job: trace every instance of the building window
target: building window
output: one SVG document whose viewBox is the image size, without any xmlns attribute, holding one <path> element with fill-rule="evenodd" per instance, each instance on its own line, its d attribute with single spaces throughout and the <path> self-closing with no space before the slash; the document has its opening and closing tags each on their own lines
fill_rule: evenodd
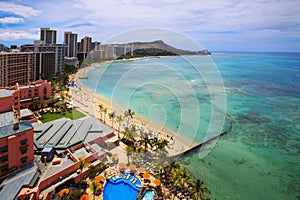
<svg viewBox="0 0 300 200">
<path fill-rule="evenodd" d="M 14 106 L 18 106 L 18 102 L 16 102 L 15 101 Z"/>
<path fill-rule="evenodd" d="M 14 99 L 17 100 L 18 100 L 18 96 L 15 96 Z"/>
<path fill-rule="evenodd" d="M 7 156 L 0 157 L 0 163 L 8 161 L 8 156 L 6 155 Z"/>
<path fill-rule="evenodd" d="M 20 141 L 21 145 L 25 145 L 27 143 L 28 139 L 25 139 Z"/>
<path fill-rule="evenodd" d="M 24 154 L 26 154 L 28 149 L 29 148 L 23 148 L 22 150 L 21 148 L 21 153 Z"/>
<path fill-rule="evenodd" d="M 0 148 L 0 153 L 3 153 L 8 151 L 8 146 L 4 146 Z"/>
<path fill-rule="evenodd" d="M 4 171 L 8 169 L 8 165 L 5 165 L 1 167 L 1 171 Z"/>
<path fill-rule="evenodd" d="M 25 163 L 27 161 L 28 157 L 29 156 L 26 156 L 20 159 L 22 163 Z"/>
</svg>

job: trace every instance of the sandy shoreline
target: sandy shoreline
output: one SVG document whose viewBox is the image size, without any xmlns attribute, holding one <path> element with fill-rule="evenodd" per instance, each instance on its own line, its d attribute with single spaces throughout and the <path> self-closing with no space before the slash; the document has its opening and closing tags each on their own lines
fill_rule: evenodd
<svg viewBox="0 0 300 200">
<path fill-rule="evenodd" d="M 91 91 L 79 82 L 80 77 L 85 77 L 87 72 L 95 67 L 100 67 L 106 64 L 112 63 L 115 61 L 107 61 L 103 62 L 92 63 L 90 66 L 79 69 L 78 72 L 70 77 L 81 89 L 79 90 L 73 90 L 72 95 L 72 100 L 74 105 L 78 107 L 87 114 L 95 117 L 99 119 L 101 118 L 101 116 L 98 105 L 102 104 L 107 109 L 107 113 L 105 119 L 106 124 L 111 126 L 111 121 L 108 116 L 108 114 L 114 111 L 117 117 L 119 115 L 123 116 L 125 110 L 122 110 L 118 105 L 114 105 L 105 97 L 101 95 L 97 94 L 93 91 Z M 148 123 L 137 115 L 135 115 L 132 121 L 137 127 L 147 131 L 153 131 L 158 137 L 166 139 L 169 141 L 170 148 L 168 148 L 169 156 L 179 155 L 191 148 L 199 144 L 172 132 L 165 127 L 161 130 L 157 130 L 153 127 L 150 127 Z M 116 121 L 113 128 L 119 130 Z M 121 123 L 126 125 L 126 119 Z M 124 131 L 124 125 L 121 129 L 121 131 Z"/>
</svg>

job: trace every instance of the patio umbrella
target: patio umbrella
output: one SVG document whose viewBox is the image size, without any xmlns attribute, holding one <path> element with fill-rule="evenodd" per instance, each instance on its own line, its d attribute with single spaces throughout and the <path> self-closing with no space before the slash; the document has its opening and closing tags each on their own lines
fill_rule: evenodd
<svg viewBox="0 0 300 200">
<path fill-rule="evenodd" d="M 97 189 L 102 189 L 103 187 L 103 186 L 100 182 L 97 187 Z"/>
<path fill-rule="evenodd" d="M 95 181 L 99 182 L 103 180 L 103 176 L 101 175 L 99 175 L 95 177 Z"/>
<path fill-rule="evenodd" d="M 65 195 L 68 195 L 70 191 L 69 189 L 63 189 L 57 194 L 61 197 Z"/>
<path fill-rule="evenodd" d="M 122 163 L 119 163 L 119 168 L 125 168 L 126 164 L 124 162 L 120 162 Z"/>
<path fill-rule="evenodd" d="M 89 200 L 89 196 L 86 194 L 85 194 L 81 196 L 80 199 L 81 200 Z"/>
<path fill-rule="evenodd" d="M 113 156 L 112 157 L 116 160 L 118 159 L 118 155 L 119 154 L 115 153 L 111 155 Z"/>
<path fill-rule="evenodd" d="M 136 165 L 133 164 L 129 166 L 130 171 L 131 170 L 135 170 L 136 169 Z"/>
<path fill-rule="evenodd" d="M 144 173 L 145 172 L 145 168 L 141 167 L 137 170 L 141 173 Z"/>
<path fill-rule="evenodd" d="M 149 179 L 150 178 L 150 174 L 148 173 L 144 173 L 143 176 L 144 179 Z"/>
<path fill-rule="evenodd" d="M 152 182 L 157 186 L 159 186 L 161 183 L 162 182 L 158 179 L 156 179 Z"/>
</svg>

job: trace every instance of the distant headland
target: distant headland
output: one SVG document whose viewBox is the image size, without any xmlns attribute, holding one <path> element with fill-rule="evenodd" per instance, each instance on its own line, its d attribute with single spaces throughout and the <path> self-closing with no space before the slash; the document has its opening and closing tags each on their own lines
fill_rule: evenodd
<svg viewBox="0 0 300 200">
<path fill-rule="evenodd" d="M 191 55 L 212 55 L 209 51 L 205 49 L 197 51 L 193 51 L 180 49 L 167 44 L 161 40 L 156 40 L 151 42 L 136 42 L 119 44 L 121 43 L 115 44 L 102 44 L 96 47 L 90 54 L 87 58 L 96 61 L 106 60 L 125 59 L 136 58 L 140 57 L 161 56 L 168 56 Z"/>
</svg>

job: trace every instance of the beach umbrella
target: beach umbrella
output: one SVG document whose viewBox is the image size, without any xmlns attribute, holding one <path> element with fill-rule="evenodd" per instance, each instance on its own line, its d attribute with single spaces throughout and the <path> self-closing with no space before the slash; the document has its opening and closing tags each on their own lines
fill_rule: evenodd
<svg viewBox="0 0 300 200">
<path fill-rule="evenodd" d="M 103 186 L 100 182 L 97 186 L 97 190 L 100 189 L 104 188 L 103 187 Z"/>
<path fill-rule="evenodd" d="M 135 170 L 136 169 L 136 165 L 133 164 L 129 166 L 130 171 L 131 170 Z"/>
<path fill-rule="evenodd" d="M 145 172 L 145 168 L 143 167 L 141 167 L 137 170 L 141 173 L 144 173 Z"/>
<path fill-rule="evenodd" d="M 70 191 L 69 189 L 63 189 L 57 194 L 61 197 L 65 195 L 68 195 Z"/>
<path fill-rule="evenodd" d="M 80 199 L 81 200 L 89 200 L 89 196 L 86 194 L 85 194 L 81 196 Z"/>
<path fill-rule="evenodd" d="M 156 179 L 152 182 L 157 186 L 159 186 L 161 183 L 162 182 L 158 179 Z"/>
<path fill-rule="evenodd" d="M 129 166 L 130 171 L 131 173 L 135 173 L 136 167 L 136 165 L 133 165 L 133 164 Z"/>
<path fill-rule="evenodd" d="M 120 162 L 122 163 L 119 163 L 119 168 L 125 168 L 126 164 L 124 162 Z"/>
<path fill-rule="evenodd" d="M 144 179 L 149 179 L 150 178 L 150 174 L 148 173 L 144 173 L 143 176 Z"/>
<path fill-rule="evenodd" d="M 95 181 L 99 182 L 103 180 L 103 176 L 101 175 L 99 175 L 95 177 Z"/>
<path fill-rule="evenodd" d="M 118 159 L 118 155 L 119 154 L 115 153 L 111 155 L 113 156 L 112 157 L 116 160 Z"/>
</svg>

